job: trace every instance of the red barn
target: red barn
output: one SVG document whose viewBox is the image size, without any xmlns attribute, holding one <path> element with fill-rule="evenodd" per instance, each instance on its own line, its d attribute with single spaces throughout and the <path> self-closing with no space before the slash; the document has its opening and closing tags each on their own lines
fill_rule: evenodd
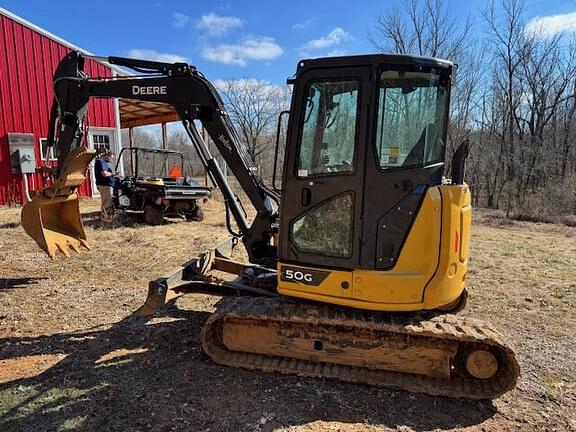
<svg viewBox="0 0 576 432">
<path fill-rule="evenodd" d="M 48 131 L 49 112 L 52 101 L 52 77 L 59 60 L 71 50 L 75 50 L 90 54 L 85 51 L 0 7 L 0 205 L 20 203 L 25 201 L 24 180 L 27 180 L 30 190 L 41 188 L 41 180 L 38 174 L 20 174 L 11 166 L 10 133 L 24 133 L 30 142 L 33 136 L 35 162 L 38 167 L 51 159 L 51 155 L 46 155 L 45 139 Z M 118 101 L 111 99 L 92 99 L 89 108 L 89 145 L 93 147 L 107 147 L 118 153 L 120 145 L 120 117 Z M 103 64 L 90 60 L 86 64 L 86 70 L 90 76 L 109 77 L 116 73 L 110 68 Z M 91 177 L 79 189 L 81 196 L 92 196 L 93 187 Z"/>
</svg>

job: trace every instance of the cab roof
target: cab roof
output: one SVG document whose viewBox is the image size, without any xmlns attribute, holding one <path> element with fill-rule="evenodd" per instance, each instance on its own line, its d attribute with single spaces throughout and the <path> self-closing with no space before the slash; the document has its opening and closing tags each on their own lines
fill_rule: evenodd
<svg viewBox="0 0 576 432">
<path fill-rule="evenodd" d="M 370 54 L 366 55 L 361 55 L 304 59 L 298 62 L 295 78 L 310 69 L 350 67 L 357 66 L 378 66 L 382 65 L 399 66 L 416 66 L 431 67 L 443 69 L 450 71 L 455 67 L 454 63 L 444 59 L 403 54 Z"/>
</svg>

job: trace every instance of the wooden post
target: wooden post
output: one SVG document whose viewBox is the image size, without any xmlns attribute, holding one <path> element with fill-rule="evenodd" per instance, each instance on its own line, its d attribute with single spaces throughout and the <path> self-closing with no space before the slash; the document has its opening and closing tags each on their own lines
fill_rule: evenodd
<svg viewBox="0 0 576 432">
<path fill-rule="evenodd" d="M 166 150 L 167 135 L 167 131 L 166 124 L 164 121 L 161 125 L 162 129 L 162 149 Z"/>
<path fill-rule="evenodd" d="M 134 175 L 135 174 L 134 165 L 134 155 L 132 150 L 130 150 L 130 167 L 131 171 L 130 175 Z M 129 146 L 132 147 L 133 147 L 133 127 L 129 127 Z"/>
<path fill-rule="evenodd" d="M 167 135 L 167 130 L 166 123 L 162 121 L 161 125 L 162 133 L 162 149 L 166 151 Z M 163 162 L 165 176 L 168 176 L 168 161 L 166 155 L 164 155 L 164 164 Z"/>
</svg>

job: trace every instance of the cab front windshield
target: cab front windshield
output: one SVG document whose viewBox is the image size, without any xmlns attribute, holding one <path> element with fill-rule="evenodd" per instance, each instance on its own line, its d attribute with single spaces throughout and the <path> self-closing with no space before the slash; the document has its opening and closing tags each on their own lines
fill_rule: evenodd
<svg viewBox="0 0 576 432">
<path fill-rule="evenodd" d="M 384 70 L 380 76 L 380 83 L 376 141 L 376 148 L 381 169 L 421 166 L 443 161 L 447 103 L 447 90 L 446 83 L 442 83 L 441 75 L 433 72 L 417 72 Z"/>
</svg>

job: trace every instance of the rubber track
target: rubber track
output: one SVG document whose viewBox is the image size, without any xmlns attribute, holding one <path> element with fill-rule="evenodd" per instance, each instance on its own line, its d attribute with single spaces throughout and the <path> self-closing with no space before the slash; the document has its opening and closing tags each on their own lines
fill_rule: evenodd
<svg viewBox="0 0 576 432">
<path fill-rule="evenodd" d="M 247 298 L 223 299 L 202 330 L 202 342 L 204 350 L 215 362 L 226 366 L 296 375 L 304 377 L 330 378 L 348 382 L 380 386 L 436 396 L 442 396 L 472 399 L 493 399 L 514 388 L 520 371 L 512 349 L 504 342 L 503 337 L 485 322 L 449 315 L 411 314 L 378 313 L 337 307 L 329 305 L 315 305 L 278 299 Z M 485 380 L 476 379 L 461 373 L 453 373 L 449 379 L 413 374 L 396 372 L 286 358 L 243 352 L 230 351 L 221 343 L 221 324 L 225 318 L 237 318 L 248 319 L 265 323 L 270 321 L 332 326 L 339 328 L 370 330 L 379 332 L 424 338 L 456 341 L 472 345 L 476 348 L 490 347 L 491 351 L 497 351 L 500 367 L 495 376 Z"/>
</svg>

